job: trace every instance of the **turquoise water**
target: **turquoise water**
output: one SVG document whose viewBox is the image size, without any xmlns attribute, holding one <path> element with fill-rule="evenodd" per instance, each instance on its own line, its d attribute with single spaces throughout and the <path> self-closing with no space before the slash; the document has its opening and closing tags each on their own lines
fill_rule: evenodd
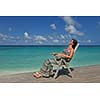
<svg viewBox="0 0 100 100">
<path fill-rule="evenodd" d="M 42 65 L 44 61 L 45 60 L 49 58 L 52 58 L 51 53 L 54 52 L 60 52 L 66 47 L 62 46 L 49 46 L 51 47 L 47 46 L 24 46 L 20 47 L 14 46 L 15 47 L 7 46 L 3 46 L 5 47 L 0 47 L 0 75 L 3 74 L 10 74 L 24 72 L 35 71 L 39 69 Z M 100 64 L 100 46 L 80 46 L 76 52 L 70 64 L 73 67 L 82 67 L 84 66 Z"/>
</svg>

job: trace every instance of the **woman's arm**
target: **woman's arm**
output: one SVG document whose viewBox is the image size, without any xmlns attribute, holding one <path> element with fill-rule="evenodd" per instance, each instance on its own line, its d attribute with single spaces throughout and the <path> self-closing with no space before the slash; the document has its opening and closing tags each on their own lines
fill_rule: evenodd
<svg viewBox="0 0 100 100">
<path fill-rule="evenodd" d="M 71 59 L 74 53 L 74 50 L 72 49 L 69 55 L 67 55 L 63 53 L 58 53 L 56 56 L 58 57 L 67 58 Z"/>
</svg>

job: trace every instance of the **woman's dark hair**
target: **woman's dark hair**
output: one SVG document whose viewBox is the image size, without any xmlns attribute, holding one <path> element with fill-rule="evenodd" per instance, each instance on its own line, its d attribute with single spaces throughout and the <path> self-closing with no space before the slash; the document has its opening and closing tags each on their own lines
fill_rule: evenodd
<svg viewBox="0 0 100 100">
<path fill-rule="evenodd" d="M 74 50 L 78 42 L 76 41 L 78 40 L 72 39 L 74 44 L 73 45 L 72 47 Z"/>
</svg>

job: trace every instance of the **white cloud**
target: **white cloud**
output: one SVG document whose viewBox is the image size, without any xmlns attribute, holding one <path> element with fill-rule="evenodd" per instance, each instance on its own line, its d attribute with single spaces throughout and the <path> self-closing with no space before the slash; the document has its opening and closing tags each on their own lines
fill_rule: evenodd
<svg viewBox="0 0 100 100">
<path fill-rule="evenodd" d="M 53 40 L 52 42 L 57 43 L 59 43 L 59 40 L 55 39 L 57 40 Z"/>
<path fill-rule="evenodd" d="M 36 41 L 37 44 L 43 44 L 43 42 L 41 41 Z"/>
<path fill-rule="evenodd" d="M 87 40 L 88 43 L 91 43 L 93 41 L 91 40 Z"/>
<path fill-rule="evenodd" d="M 66 43 L 68 41 L 63 40 L 62 43 Z"/>
<path fill-rule="evenodd" d="M 79 35 L 80 36 L 84 35 L 84 33 L 80 31 L 79 31 L 74 27 L 76 26 L 70 25 L 65 25 L 65 30 L 71 34 Z"/>
<path fill-rule="evenodd" d="M 3 41 L 7 40 L 4 36 L 2 39 L 3 40 L 5 40 Z"/>
<path fill-rule="evenodd" d="M 54 31 L 56 29 L 56 25 L 55 24 L 51 24 L 50 26 Z"/>
<path fill-rule="evenodd" d="M 77 35 L 82 36 L 84 35 L 84 33 L 79 31 L 77 31 Z"/>
<path fill-rule="evenodd" d="M 0 33 L 0 39 L 5 40 L 10 39 L 14 39 L 16 37 L 8 35 Z"/>
<path fill-rule="evenodd" d="M 68 38 L 71 39 L 73 37 L 69 34 L 68 33 Z"/>
<path fill-rule="evenodd" d="M 65 38 L 68 39 L 68 35 L 65 35 Z"/>
<path fill-rule="evenodd" d="M 28 32 L 25 32 L 24 34 L 24 38 L 27 39 L 31 39 L 31 37 L 30 37 Z"/>
<path fill-rule="evenodd" d="M 89 39 L 88 40 L 84 39 L 83 40 L 81 39 L 82 40 L 76 39 L 79 41 L 77 42 L 84 43 L 93 43 L 93 41 Z"/>
<path fill-rule="evenodd" d="M 7 38 L 9 37 L 5 34 L 0 33 L 0 37 L 1 39 L 6 38 Z"/>
<path fill-rule="evenodd" d="M 65 30 L 67 31 L 71 34 L 76 34 L 77 30 L 76 29 L 73 25 L 65 25 Z"/>
<path fill-rule="evenodd" d="M 0 38 L 2 38 L 4 36 L 1 32 L 0 34 Z"/>
<path fill-rule="evenodd" d="M 63 45 L 61 44 L 66 44 L 68 41 L 68 36 L 64 34 L 58 34 L 57 36 L 53 35 L 55 36 L 48 36 L 48 41 L 51 43 L 58 44 Z"/>
<path fill-rule="evenodd" d="M 48 36 L 48 38 L 52 40 L 54 38 L 52 36 Z"/>
<path fill-rule="evenodd" d="M 60 35 L 61 39 L 65 39 L 65 36 L 61 34 Z"/>
<path fill-rule="evenodd" d="M 78 27 L 82 26 L 70 16 L 65 16 L 63 17 L 62 18 L 67 25 L 73 25 Z"/>
<path fill-rule="evenodd" d="M 27 41 L 29 40 L 25 40 L 25 43 L 29 42 Z"/>
<path fill-rule="evenodd" d="M 39 44 L 43 44 L 41 43 L 48 41 L 46 40 L 48 39 L 43 36 L 39 35 L 35 35 L 33 39 L 33 41 L 34 41 Z"/>
<path fill-rule="evenodd" d="M 5 41 L 7 43 L 9 42 L 12 43 L 18 42 L 16 41 L 20 39 L 17 39 L 21 37 L 17 36 L 16 37 L 14 36 L 2 33 L 0 33 L 0 41 Z"/>
<path fill-rule="evenodd" d="M 10 39 L 14 39 L 16 37 L 13 36 L 9 36 Z"/>
<path fill-rule="evenodd" d="M 75 34 L 80 36 L 84 35 L 84 33 L 79 31 L 74 27 L 76 26 L 70 25 L 65 25 L 65 30 L 71 34 Z"/>
<path fill-rule="evenodd" d="M 75 27 L 80 26 L 80 24 L 73 19 L 74 18 L 67 16 L 65 16 L 63 17 L 62 18 L 66 24 L 65 26 L 65 30 L 71 34 L 79 35 L 80 36 L 84 35 L 84 33 L 80 31 Z"/>
<path fill-rule="evenodd" d="M 47 41 L 47 40 L 44 36 L 38 35 L 36 36 L 34 36 L 34 40 L 37 41 Z"/>
<path fill-rule="evenodd" d="M 64 20 L 66 24 L 71 25 L 75 25 L 76 22 L 72 19 L 73 18 L 69 16 L 65 16 L 61 18 Z"/>
<path fill-rule="evenodd" d="M 61 43 L 64 43 L 68 41 L 68 36 L 66 35 L 60 34 L 60 35 L 59 39 Z"/>
</svg>

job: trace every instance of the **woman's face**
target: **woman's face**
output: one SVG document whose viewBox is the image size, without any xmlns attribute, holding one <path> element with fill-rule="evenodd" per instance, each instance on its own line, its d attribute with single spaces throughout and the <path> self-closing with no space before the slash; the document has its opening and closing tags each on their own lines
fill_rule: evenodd
<svg viewBox="0 0 100 100">
<path fill-rule="evenodd" d="M 73 45 L 74 44 L 72 39 L 69 43 L 69 45 Z"/>
</svg>

